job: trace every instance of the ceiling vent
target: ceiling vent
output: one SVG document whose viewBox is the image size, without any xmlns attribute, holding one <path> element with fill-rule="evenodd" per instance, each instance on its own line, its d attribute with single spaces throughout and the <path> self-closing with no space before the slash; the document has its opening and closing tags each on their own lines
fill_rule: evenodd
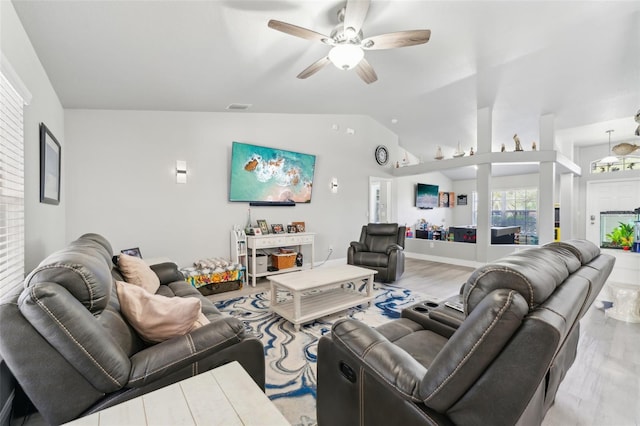
<svg viewBox="0 0 640 426">
<path fill-rule="evenodd" d="M 253 105 L 251 104 L 246 104 L 232 103 L 226 107 L 226 110 L 231 111 L 243 111 L 248 109 Z"/>
</svg>

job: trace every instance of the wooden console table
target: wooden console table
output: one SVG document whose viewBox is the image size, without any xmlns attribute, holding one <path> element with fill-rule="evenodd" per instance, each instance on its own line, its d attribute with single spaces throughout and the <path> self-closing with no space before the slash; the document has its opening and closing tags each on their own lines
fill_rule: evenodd
<svg viewBox="0 0 640 426">
<path fill-rule="evenodd" d="M 250 425 L 277 426 L 290 424 L 237 361 L 225 365 L 173 384 L 71 422 L 66 425 L 81 426 L 132 425 L 222 425 Z"/>
<path fill-rule="evenodd" d="M 247 268 L 249 277 L 251 278 L 251 285 L 255 287 L 257 278 L 271 275 L 291 272 L 301 270 L 305 266 L 289 268 L 277 271 L 257 272 L 256 267 L 256 251 L 260 249 L 284 247 L 296 246 L 299 253 L 302 245 L 310 245 L 311 249 L 311 258 L 304 261 L 313 269 L 314 249 L 314 233 L 303 232 L 305 233 L 291 233 L 275 234 L 247 236 L 247 246 L 251 254 L 250 258 L 251 268 Z"/>
</svg>

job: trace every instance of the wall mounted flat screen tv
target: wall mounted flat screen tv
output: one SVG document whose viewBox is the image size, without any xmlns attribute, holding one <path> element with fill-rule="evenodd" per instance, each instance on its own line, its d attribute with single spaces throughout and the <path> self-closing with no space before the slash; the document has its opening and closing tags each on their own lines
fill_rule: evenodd
<svg viewBox="0 0 640 426">
<path fill-rule="evenodd" d="M 418 183 L 416 187 L 416 191 L 415 204 L 417 208 L 422 209 L 432 209 L 439 206 L 438 205 L 439 185 L 434 185 Z"/>
<path fill-rule="evenodd" d="M 229 201 L 236 202 L 249 202 L 274 203 L 283 202 L 310 203 L 312 192 L 316 155 L 306 154 L 237 142 L 233 142 L 232 148 L 230 174 Z"/>
</svg>

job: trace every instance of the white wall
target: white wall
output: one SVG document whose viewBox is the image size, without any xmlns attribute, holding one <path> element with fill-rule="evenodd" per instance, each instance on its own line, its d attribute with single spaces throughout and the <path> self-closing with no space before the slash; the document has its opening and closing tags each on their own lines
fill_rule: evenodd
<svg viewBox="0 0 640 426">
<path fill-rule="evenodd" d="M 472 194 L 477 188 L 476 179 L 472 180 L 462 180 L 453 182 L 453 190 L 455 193 L 456 197 L 462 194 L 467 196 L 467 205 L 459 206 L 456 199 L 456 205 L 453 211 L 451 226 L 464 226 L 472 224 L 472 217 L 473 199 Z"/>
<path fill-rule="evenodd" d="M 454 192 L 454 187 L 452 182 L 449 178 L 438 172 L 421 174 L 396 178 L 397 218 L 399 224 L 410 226 L 414 230 L 415 224 L 421 219 L 426 220 L 429 224 L 450 226 L 452 224 L 453 212 L 457 207 L 449 208 L 420 209 L 415 206 L 415 187 L 419 183 L 438 185 L 441 192 Z"/>
<path fill-rule="evenodd" d="M 67 162 L 67 154 L 64 127 L 64 111 L 56 94 L 10 1 L 0 1 L 0 49 L 29 91 L 32 95 L 32 101 L 24 109 L 25 215 L 25 268 L 28 273 L 48 254 L 66 245 L 65 236 L 65 216 L 68 197 L 66 168 Z M 60 142 L 62 150 L 61 200 L 59 205 L 40 204 L 39 199 L 39 125 L 43 121 Z"/>
<path fill-rule="evenodd" d="M 67 238 L 73 239 L 86 232 L 99 232 L 111 241 L 114 251 L 139 245 L 144 257 L 168 257 L 183 267 L 202 257 L 229 256 L 229 232 L 234 224 L 243 225 L 247 222 L 248 203 L 228 203 L 228 185 L 231 143 L 237 141 L 317 155 L 312 200 L 310 204 L 299 204 L 294 207 L 251 207 L 252 222 L 264 218 L 269 224 L 305 221 L 309 232 L 317 232 L 315 261 L 325 260 L 330 244 L 335 249 L 332 258 L 345 258 L 349 242 L 358 238 L 361 226 L 368 222 L 368 176 L 390 176 L 391 166 L 381 168 L 375 161 L 373 153 L 376 145 L 385 144 L 391 149 L 397 149 L 397 136 L 376 122 L 364 116 L 312 115 L 85 110 L 65 110 L 65 122 L 68 162 Z M 187 160 L 188 184 L 175 184 L 175 160 Z M 339 178 L 338 194 L 331 193 L 329 184 L 332 177 Z M 345 134 L 346 127 L 356 130 L 354 135 Z M 332 124 L 339 124 L 340 131 L 332 131 Z"/>
</svg>

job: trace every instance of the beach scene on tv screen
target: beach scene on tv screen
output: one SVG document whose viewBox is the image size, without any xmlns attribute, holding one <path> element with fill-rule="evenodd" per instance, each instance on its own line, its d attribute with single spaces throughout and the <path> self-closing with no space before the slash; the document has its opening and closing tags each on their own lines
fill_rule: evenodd
<svg viewBox="0 0 640 426">
<path fill-rule="evenodd" d="M 315 155 L 306 154 L 266 147 L 234 142 L 232 150 L 231 169 L 230 201 L 265 201 L 269 202 L 292 201 L 299 203 L 307 203 L 311 201 L 312 190 L 315 162 Z"/>
</svg>

